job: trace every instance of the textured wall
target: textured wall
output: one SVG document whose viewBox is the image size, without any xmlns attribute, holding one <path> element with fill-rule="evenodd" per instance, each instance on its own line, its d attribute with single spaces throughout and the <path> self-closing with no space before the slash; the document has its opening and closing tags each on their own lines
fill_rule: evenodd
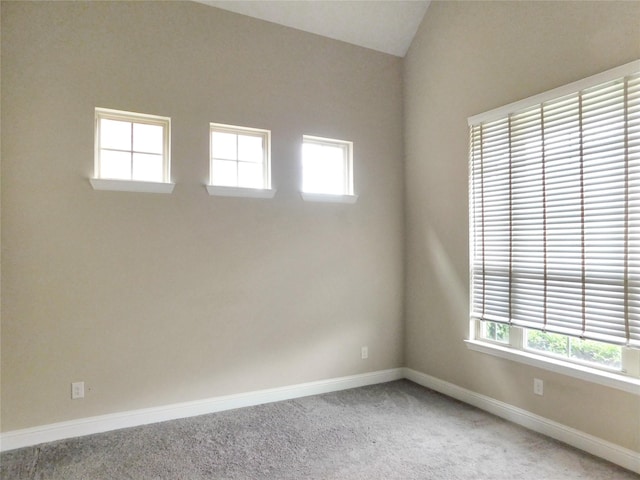
<svg viewBox="0 0 640 480">
<path fill-rule="evenodd" d="M 407 366 L 640 452 L 640 400 L 636 396 L 468 350 L 463 342 L 469 333 L 468 240 L 468 117 L 553 88 L 640 58 L 640 2 L 433 2 L 405 60 L 405 129 L 407 221 L 406 359 Z M 533 396 L 532 380 L 535 376 L 545 381 L 544 397 Z"/>
<path fill-rule="evenodd" d="M 402 62 L 398 58 L 190 2 L 2 2 L 2 431 L 95 415 L 398 367 L 402 365 L 403 203 L 402 146 Z M 93 191 L 88 180 L 93 168 L 93 119 L 96 106 L 172 117 L 172 176 L 177 185 L 172 195 Z M 279 191 L 273 200 L 209 197 L 203 185 L 208 177 L 208 129 L 209 121 L 272 129 L 272 183 Z M 355 191 L 361 196 L 355 205 L 306 203 L 299 197 L 299 153 L 303 133 L 354 141 Z M 86 381 L 86 399 L 70 400 L 70 381 Z M 369 345 L 369 360 L 360 360 L 360 345 Z"/>
</svg>

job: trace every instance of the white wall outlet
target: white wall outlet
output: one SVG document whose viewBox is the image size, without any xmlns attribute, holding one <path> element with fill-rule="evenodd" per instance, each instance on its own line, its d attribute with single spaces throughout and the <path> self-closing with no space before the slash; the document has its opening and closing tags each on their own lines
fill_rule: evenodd
<svg viewBox="0 0 640 480">
<path fill-rule="evenodd" d="M 361 358 L 364 359 L 368 359 L 368 347 L 366 346 L 362 346 L 361 349 Z"/>
<path fill-rule="evenodd" d="M 77 399 L 84 398 L 85 393 L 84 388 L 84 382 L 73 382 L 71 385 L 71 398 L 73 399 Z"/>
<path fill-rule="evenodd" d="M 536 378 L 534 378 L 533 387 L 534 394 L 542 396 L 543 394 L 543 380 Z"/>
</svg>

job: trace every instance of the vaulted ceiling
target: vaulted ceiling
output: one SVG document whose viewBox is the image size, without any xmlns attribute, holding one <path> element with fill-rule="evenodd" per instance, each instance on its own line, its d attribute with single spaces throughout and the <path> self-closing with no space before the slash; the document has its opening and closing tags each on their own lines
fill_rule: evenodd
<svg viewBox="0 0 640 480">
<path fill-rule="evenodd" d="M 429 0 L 262 0 L 195 0 L 201 3 L 245 15 L 350 43 L 401 57 L 405 55 L 431 1 Z"/>
</svg>

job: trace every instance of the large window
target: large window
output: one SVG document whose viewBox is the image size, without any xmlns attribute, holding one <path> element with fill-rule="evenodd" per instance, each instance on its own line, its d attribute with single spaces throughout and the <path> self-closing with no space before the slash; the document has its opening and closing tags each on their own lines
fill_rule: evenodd
<svg viewBox="0 0 640 480">
<path fill-rule="evenodd" d="M 94 177 L 91 182 L 97 189 L 116 189 L 146 191 L 169 191 L 173 188 L 170 184 L 170 118 L 101 108 L 96 108 Z"/>
<path fill-rule="evenodd" d="M 471 316 L 477 323 L 476 338 L 532 352 L 638 375 L 637 361 L 640 344 L 640 60 L 593 77 L 469 119 L 470 129 L 470 164 Z"/>
</svg>

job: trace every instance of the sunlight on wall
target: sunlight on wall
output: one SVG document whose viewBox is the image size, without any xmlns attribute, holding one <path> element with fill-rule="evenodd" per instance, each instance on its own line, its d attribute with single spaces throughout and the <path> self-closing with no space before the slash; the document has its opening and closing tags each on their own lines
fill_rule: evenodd
<svg viewBox="0 0 640 480">
<path fill-rule="evenodd" d="M 426 232 L 426 250 L 429 254 L 436 278 L 440 285 L 440 289 L 444 295 L 448 309 L 450 310 L 453 318 L 466 318 L 469 314 L 466 280 L 459 277 L 456 272 L 452 261 L 441 241 L 434 229 L 428 226 Z"/>
</svg>

